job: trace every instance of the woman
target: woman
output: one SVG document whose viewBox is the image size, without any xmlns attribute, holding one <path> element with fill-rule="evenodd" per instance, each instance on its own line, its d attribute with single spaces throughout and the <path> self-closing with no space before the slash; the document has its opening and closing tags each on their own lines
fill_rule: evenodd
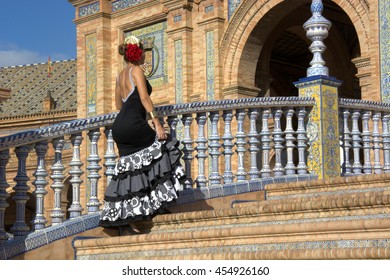
<svg viewBox="0 0 390 280">
<path fill-rule="evenodd" d="M 177 198 L 177 191 L 181 186 L 180 181 L 184 175 L 180 163 L 181 152 L 177 148 L 179 144 L 177 140 L 170 138 L 166 133 L 156 115 L 150 96 L 152 88 L 146 78 L 140 65 L 144 64 L 145 56 L 142 44 L 137 37 L 131 36 L 125 39 L 125 43 L 119 46 L 119 52 L 124 58 L 127 64 L 118 76 L 116 81 L 115 98 L 116 108 L 120 110 L 112 126 L 113 137 L 118 148 L 120 157 L 115 168 L 115 174 L 108 186 L 105 195 L 104 207 L 101 214 L 100 225 L 104 227 L 123 226 L 130 226 L 133 231 L 139 232 L 133 222 L 143 220 L 159 212 L 163 212 L 166 207 Z M 155 127 L 155 131 L 151 128 L 146 119 L 148 114 Z"/>
</svg>

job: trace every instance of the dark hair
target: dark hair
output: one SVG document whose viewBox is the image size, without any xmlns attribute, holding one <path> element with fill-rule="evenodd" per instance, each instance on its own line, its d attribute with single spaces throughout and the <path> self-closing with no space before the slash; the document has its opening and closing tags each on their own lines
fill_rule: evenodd
<svg viewBox="0 0 390 280">
<path fill-rule="evenodd" d="M 131 62 L 127 59 L 126 54 L 128 44 L 121 44 L 120 46 L 119 44 L 118 50 L 119 54 L 123 56 L 123 57 L 126 62 Z M 143 44 L 140 41 L 139 46 L 139 48 L 143 50 L 144 50 Z"/>
</svg>

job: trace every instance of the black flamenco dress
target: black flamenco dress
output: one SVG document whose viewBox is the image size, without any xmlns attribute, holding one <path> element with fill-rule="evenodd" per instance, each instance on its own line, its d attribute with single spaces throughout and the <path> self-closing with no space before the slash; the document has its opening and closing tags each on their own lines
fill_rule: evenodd
<svg viewBox="0 0 390 280">
<path fill-rule="evenodd" d="M 117 145 L 120 157 L 115 168 L 115 174 L 106 189 L 103 208 L 100 219 L 100 225 L 104 227 L 111 227 L 127 225 L 131 222 L 147 219 L 153 215 L 162 212 L 174 202 L 177 197 L 177 192 L 181 187 L 181 183 L 184 178 L 184 173 L 180 164 L 181 152 L 178 148 L 179 142 L 171 137 L 164 141 L 158 141 L 155 131 L 151 128 L 146 119 L 146 111 L 141 102 L 138 91 L 132 80 L 130 71 L 130 81 L 133 85 L 133 90 L 126 99 L 112 126 L 113 138 Z M 153 92 L 151 86 L 147 80 L 147 87 L 149 95 Z"/>
</svg>

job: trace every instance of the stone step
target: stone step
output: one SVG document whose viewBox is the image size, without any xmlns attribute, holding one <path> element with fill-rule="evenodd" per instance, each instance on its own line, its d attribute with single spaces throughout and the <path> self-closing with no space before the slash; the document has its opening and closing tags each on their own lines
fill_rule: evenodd
<svg viewBox="0 0 390 280">
<path fill-rule="evenodd" d="M 390 190 L 386 189 L 389 176 L 379 175 L 380 178 L 369 176 L 362 176 L 337 180 L 332 184 L 321 184 L 317 181 L 312 185 L 279 185 L 288 195 L 277 196 L 278 199 L 256 202 L 238 203 L 239 207 L 171 214 L 156 216 L 153 220 L 138 224 L 146 232 L 144 234 L 76 241 L 77 259 L 259 259 L 332 259 L 355 258 L 390 258 Z M 270 186 L 273 192 L 278 191 Z M 311 189 L 316 189 L 318 195 Z"/>
</svg>

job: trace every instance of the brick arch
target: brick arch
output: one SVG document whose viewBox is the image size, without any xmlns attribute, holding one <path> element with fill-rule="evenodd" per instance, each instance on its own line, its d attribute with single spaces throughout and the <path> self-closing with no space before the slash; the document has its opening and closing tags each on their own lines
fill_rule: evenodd
<svg viewBox="0 0 390 280">
<path fill-rule="evenodd" d="M 224 74 L 224 88 L 228 88 L 232 86 L 254 86 L 256 66 L 263 45 L 273 29 L 282 18 L 286 16 L 294 9 L 303 4 L 312 2 L 309 0 L 297 0 L 293 1 L 271 0 L 248 0 L 242 2 L 233 15 L 228 26 L 223 34 L 220 46 L 221 60 L 226 71 Z M 333 0 L 333 2 L 341 7 L 351 20 L 357 32 L 362 55 L 369 53 L 369 7 L 367 1 L 363 0 Z M 244 65 L 246 67 L 239 67 Z"/>
</svg>

